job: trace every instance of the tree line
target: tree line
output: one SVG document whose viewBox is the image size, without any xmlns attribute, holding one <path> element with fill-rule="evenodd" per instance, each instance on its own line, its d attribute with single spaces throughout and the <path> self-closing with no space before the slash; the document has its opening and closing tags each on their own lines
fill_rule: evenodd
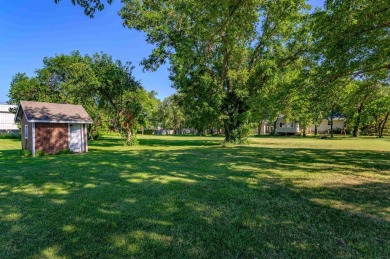
<svg viewBox="0 0 390 259">
<path fill-rule="evenodd" d="M 283 114 L 287 120 L 299 120 L 303 128 L 337 112 L 346 114 L 351 132 L 356 137 L 363 125 L 374 124 L 378 135 L 382 137 L 390 112 L 389 96 L 390 50 L 390 3 L 386 0 L 325 0 L 324 7 L 312 10 L 305 0 L 280 0 L 276 1 L 258 0 L 169 0 L 125 0 L 119 13 L 126 27 L 145 32 L 147 42 L 156 46 L 151 54 L 143 60 L 142 64 L 146 70 L 154 70 L 167 61 L 170 65 L 170 78 L 178 93 L 175 103 L 181 107 L 188 124 L 200 129 L 207 127 L 215 128 L 224 127 L 225 141 L 237 143 L 245 142 L 252 129 L 252 123 L 264 120 L 274 121 L 278 114 Z M 133 77 L 124 88 L 113 83 L 108 91 L 95 87 L 99 102 L 112 106 L 124 128 L 131 128 L 140 113 L 140 121 L 147 117 L 143 105 L 136 105 L 138 97 L 123 94 L 124 89 L 137 89 L 141 87 Z M 76 5 L 80 5 L 90 17 L 113 1 L 87 0 L 71 1 Z M 89 77 L 88 69 L 81 67 L 72 72 L 82 77 Z M 114 93 L 121 97 L 114 101 L 109 97 Z M 128 140 L 133 133 L 135 129 L 127 129 Z M 120 64 L 128 73 L 132 67 Z"/>
</svg>

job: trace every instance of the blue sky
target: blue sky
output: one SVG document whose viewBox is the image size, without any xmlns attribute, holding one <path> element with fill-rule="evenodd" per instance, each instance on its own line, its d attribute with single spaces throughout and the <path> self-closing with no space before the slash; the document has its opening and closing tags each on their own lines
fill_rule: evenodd
<svg viewBox="0 0 390 259">
<path fill-rule="evenodd" d="M 78 50 L 83 54 L 92 54 L 100 51 L 112 55 L 114 59 L 119 59 L 123 61 L 131 61 L 135 67 L 134 74 L 148 91 L 153 90 L 158 91 L 158 96 L 161 100 L 175 92 L 168 78 L 168 71 L 165 65 L 155 72 L 143 72 L 139 62 L 151 53 L 152 46 L 146 43 L 144 33 L 124 28 L 121 20 L 117 13 L 121 6 L 120 0 L 114 0 L 113 4 L 107 7 L 101 12 L 96 13 L 95 18 L 91 19 L 84 15 L 83 10 L 79 7 L 74 7 L 69 0 L 62 0 L 59 4 L 55 4 L 53 0 L 41 0 L 37 1 L 25 0 L 18 0 L 6 1 L 0 1 L 0 102 L 6 102 L 12 76 L 19 72 L 24 72 L 29 76 L 33 76 L 35 69 L 42 67 L 42 58 L 64 53 L 67 54 L 74 50 Z M 310 0 L 310 4 L 316 6 L 323 6 L 323 0 Z"/>
</svg>

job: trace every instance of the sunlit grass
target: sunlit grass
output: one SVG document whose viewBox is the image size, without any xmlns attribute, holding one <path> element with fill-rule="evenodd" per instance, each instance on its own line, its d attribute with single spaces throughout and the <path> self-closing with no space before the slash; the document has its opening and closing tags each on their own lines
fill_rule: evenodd
<svg viewBox="0 0 390 259">
<path fill-rule="evenodd" d="M 249 146 L 221 147 L 222 137 L 168 136 L 139 136 L 140 146 L 128 147 L 114 134 L 97 141 L 90 141 L 89 154 L 48 156 L 33 158 L 19 157 L 20 142 L 15 140 L 0 140 L 0 258 L 61 258 L 176 257 L 225 258 L 304 257 L 326 258 L 347 257 L 389 258 L 390 253 L 390 140 L 367 137 L 356 139 L 345 137 L 326 139 L 287 137 L 253 137 Z"/>
</svg>

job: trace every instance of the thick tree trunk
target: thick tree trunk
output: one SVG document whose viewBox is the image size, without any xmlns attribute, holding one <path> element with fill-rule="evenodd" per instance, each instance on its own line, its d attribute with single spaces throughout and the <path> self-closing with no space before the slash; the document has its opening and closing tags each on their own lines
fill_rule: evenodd
<svg viewBox="0 0 390 259">
<path fill-rule="evenodd" d="M 355 125 L 353 129 L 353 137 L 358 137 L 359 135 L 359 126 L 357 125 Z"/>
<path fill-rule="evenodd" d="M 224 99 L 222 107 L 222 112 L 227 115 L 225 120 L 224 118 L 225 138 L 225 142 L 240 143 L 246 141 L 246 133 L 243 127 L 246 125 L 246 118 L 245 114 L 249 108 L 244 100 L 233 92 L 229 92 Z"/>
<path fill-rule="evenodd" d="M 390 112 L 388 113 L 387 113 L 382 123 L 380 124 L 379 125 L 379 132 L 378 137 L 381 138 L 383 137 L 383 132 L 386 124 L 389 118 Z"/>
<path fill-rule="evenodd" d="M 230 140 L 230 135 L 231 137 L 230 131 L 230 127 L 229 129 L 228 123 L 225 119 L 224 122 L 224 129 L 225 137 L 225 141 L 229 142 Z"/>
<path fill-rule="evenodd" d="M 258 136 L 262 135 L 261 134 L 261 130 L 262 122 L 261 120 L 258 124 Z"/>
<path fill-rule="evenodd" d="M 354 127 L 353 132 L 353 137 L 358 137 L 359 135 L 359 130 L 361 118 L 361 113 L 363 109 L 363 103 L 360 103 L 357 110 L 358 115 L 357 116 Z"/>
<path fill-rule="evenodd" d="M 314 135 L 317 136 L 318 132 L 318 128 L 316 124 L 315 123 L 315 128 Z"/>
<path fill-rule="evenodd" d="M 383 137 L 382 133 L 383 135 L 382 128 L 382 122 L 379 122 L 378 127 L 377 134 L 378 132 L 378 138 L 382 138 Z"/>
<path fill-rule="evenodd" d="M 228 142 L 240 143 L 242 141 L 247 137 L 242 134 L 242 128 L 244 125 L 244 123 L 238 119 L 228 119 L 224 121 L 225 135 L 225 141 Z"/>
<path fill-rule="evenodd" d="M 304 127 L 302 131 L 302 137 L 306 137 L 306 127 Z"/>
</svg>

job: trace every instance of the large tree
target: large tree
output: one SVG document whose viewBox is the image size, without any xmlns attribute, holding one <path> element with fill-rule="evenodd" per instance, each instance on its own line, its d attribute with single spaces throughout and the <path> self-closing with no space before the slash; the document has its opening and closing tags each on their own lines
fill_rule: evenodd
<svg viewBox="0 0 390 259">
<path fill-rule="evenodd" d="M 390 89 L 389 85 L 382 85 L 381 89 L 377 92 L 378 98 L 368 106 L 368 109 L 372 114 L 375 120 L 375 127 L 377 134 L 379 138 L 383 137 L 384 131 L 390 120 Z"/>
<path fill-rule="evenodd" d="M 214 112 L 224 124 L 226 141 L 241 141 L 248 132 L 248 122 L 254 119 L 259 120 L 265 116 L 274 117 L 277 112 L 286 114 L 287 118 L 299 117 L 307 121 L 312 120 L 316 123 L 324 116 L 331 115 L 341 108 L 346 87 L 353 80 L 362 80 L 375 76 L 378 81 L 385 81 L 389 79 L 390 57 L 390 44 L 389 29 L 390 5 L 387 0 L 326 0 L 323 9 L 317 8 L 307 20 L 305 0 L 283 0 L 277 1 L 255 0 L 215 0 L 209 1 L 199 0 L 123 0 L 123 7 L 120 12 L 125 26 L 145 32 L 147 36 L 147 42 L 156 46 L 151 55 L 143 61 L 144 68 L 154 70 L 169 59 L 171 75 L 174 87 L 187 98 L 187 103 L 200 111 L 197 115 L 208 114 L 202 111 Z M 94 10 L 100 10 L 107 1 L 93 0 L 72 0 L 73 4 L 78 4 L 85 8 L 85 12 L 92 17 Z M 301 74 L 302 70 L 313 71 L 308 85 L 304 84 L 292 85 Z M 279 107 L 272 109 L 265 109 L 266 102 L 277 103 Z M 315 111 L 309 115 L 309 106 L 315 107 Z M 204 119 L 201 115 L 198 120 Z"/>
<path fill-rule="evenodd" d="M 165 98 L 159 105 L 158 112 L 158 116 L 159 126 L 165 129 L 174 129 L 175 132 L 181 130 L 183 127 L 186 119 L 184 115 L 183 108 L 181 101 L 181 97 L 175 94 Z"/>
<path fill-rule="evenodd" d="M 108 124 L 112 128 L 117 128 L 124 125 L 123 121 L 130 116 L 129 114 L 134 117 L 134 121 L 126 124 L 126 131 L 132 133 L 127 135 L 127 143 L 132 143 L 131 138 L 136 132 L 135 128 L 139 125 L 147 125 L 150 116 L 157 104 L 154 97 L 155 93 L 147 93 L 141 86 L 140 82 L 136 80 L 132 74 L 133 68 L 130 63 L 123 63 L 117 60 L 113 60 L 111 56 L 97 53 L 91 56 L 87 55 L 83 56 L 78 52 L 73 52 L 69 55 L 63 54 L 44 58 L 43 63 L 43 68 L 36 70 L 36 76 L 30 78 L 23 74 L 19 73 L 15 75 L 11 83 L 9 94 L 10 102 L 16 103 L 23 100 L 68 103 L 75 104 L 81 104 L 84 106 L 95 122 L 89 132 L 91 137 L 97 134 L 98 128 L 104 124 Z M 130 104 L 130 100 L 135 101 Z"/>
<path fill-rule="evenodd" d="M 247 1 L 236 0 L 208 1 L 189 0 L 185 1 L 177 0 L 155 2 L 150 0 L 123 1 L 124 5 L 120 13 L 126 26 L 146 32 L 148 42 L 156 46 L 151 55 L 143 61 L 144 68 L 154 70 L 169 59 L 171 67 L 171 78 L 175 87 L 181 92 L 190 97 L 195 101 L 206 102 L 207 98 L 213 98 L 217 100 L 210 108 L 216 110 L 219 117 L 223 120 L 226 140 L 230 142 L 239 142 L 245 139 L 249 132 L 248 127 L 250 112 L 249 99 L 268 83 L 275 76 L 297 60 L 303 51 L 301 43 L 300 27 L 304 14 L 302 10 L 306 7 L 303 0 L 273 2 L 257 0 Z"/>
</svg>

